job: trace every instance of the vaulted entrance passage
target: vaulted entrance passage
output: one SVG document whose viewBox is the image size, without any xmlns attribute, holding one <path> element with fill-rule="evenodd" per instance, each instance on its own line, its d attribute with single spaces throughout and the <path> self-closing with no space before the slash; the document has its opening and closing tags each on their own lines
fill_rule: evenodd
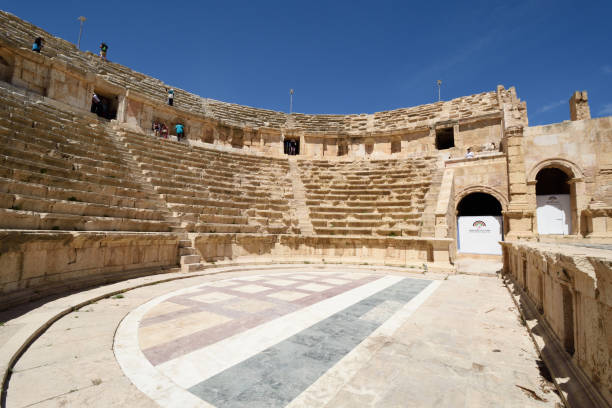
<svg viewBox="0 0 612 408">
<path fill-rule="evenodd" d="M 284 154 L 289 155 L 299 155 L 300 147 L 300 143 L 299 139 L 285 139 L 284 142 Z"/>
<path fill-rule="evenodd" d="M 469 194 L 462 198 L 457 207 L 457 222 L 458 248 L 459 252 L 464 253 L 498 255 L 502 253 L 499 241 L 503 241 L 502 207 L 500 203 L 496 198 L 489 194 L 477 192 Z"/>
<path fill-rule="evenodd" d="M 117 118 L 118 104 L 118 97 L 119 96 L 105 93 L 100 93 L 97 89 L 92 96 L 91 107 L 91 112 L 95 114 L 100 117 L 111 120 Z"/>
<path fill-rule="evenodd" d="M 572 207 L 569 180 L 569 176 L 563 171 L 557 168 L 548 167 L 540 170 L 536 176 L 536 194 L 537 212 L 536 210 L 538 233 L 543 235 L 548 234 L 568 235 L 572 230 L 572 219 L 571 215 Z"/>
</svg>

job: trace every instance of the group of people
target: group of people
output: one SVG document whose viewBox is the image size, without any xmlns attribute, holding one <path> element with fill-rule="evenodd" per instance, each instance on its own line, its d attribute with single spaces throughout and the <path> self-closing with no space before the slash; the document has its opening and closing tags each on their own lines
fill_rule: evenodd
<svg viewBox="0 0 612 408">
<path fill-rule="evenodd" d="M 492 152 L 496 150 L 496 146 L 495 142 L 492 142 L 482 147 L 482 151 L 488 152 Z M 467 148 L 467 152 L 466 153 L 465 158 L 473 158 L 476 156 L 475 155 L 471 148 Z"/>
<path fill-rule="evenodd" d="M 41 52 L 43 45 L 43 41 L 44 41 L 42 37 L 37 37 L 34 41 L 32 47 L 32 51 L 39 53 Z M 107 61 L 107 53 L 109 46 L 104 42 L 103 41 L 100 45 L 100 57 L 106 61 Z"/>
<path fill-rule="evenodd" d="M 284 153 L 288 155 L 296 155 L 299 153 L 298 150 L 298 142 L 295 140 L 285 140 L 284 145 Z"/>
<path fill-rule="evenodd" d="M 153 132 L 156 137 L 161 137 L 165 139 L 168 139 L 169 130 L 165 123 L 161 123 L 157 121 L 152 121 L 152 128 Z M 184 125 L 180 123 L 178 123 L 174 126 L 177 137 L 179 141 L 185 138 Z"/>
</svg>

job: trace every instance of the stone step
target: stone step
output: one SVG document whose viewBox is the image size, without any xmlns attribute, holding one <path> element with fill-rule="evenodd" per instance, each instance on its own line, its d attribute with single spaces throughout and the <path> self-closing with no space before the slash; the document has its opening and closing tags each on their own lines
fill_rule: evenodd
<svg viewBox="0 0 612 408">
<path fill-rule="evenodd" d="M 199 263 L 201 259 L 202 258 L 198 255 L 195 255 L 192 254 L 188 255 L 182 255 L 180 258 L 180 263 L 181 265 L 186 264 L 190 264 Z"/>
<path fill-rule="evenodd" d="M 197 253 L 197 251 L 195 248 L 191 247 L 179 247 L 179 254 L 180 256 L 189 255 L 193 255 Z"/>
<path fill-rule="evenodd" d="M 201 270 L 204 266 L 199 262 L 195 263 L 187 264 L 181 264 L 181 271 L 182 273 L 186 273 L 195 272 Z"/>
<path fill-rule="evenodd" d="M 188 239 L 183 239 L 185 240 L 179 240 L 179 248 L 187 248 L 192 246 L 192 241 Z"/>
</svg>

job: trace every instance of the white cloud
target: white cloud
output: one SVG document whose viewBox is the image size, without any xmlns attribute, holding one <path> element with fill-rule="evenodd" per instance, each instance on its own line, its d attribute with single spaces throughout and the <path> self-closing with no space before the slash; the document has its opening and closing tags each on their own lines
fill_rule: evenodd
<svg viewBox="0 0 612 408">
<path fill-rule="evenodd" d="M 538 109 L 536 113 L 542 113 L 550 111 L 555 109 L 566 103 L 566 100 L 562 99 L 561 100 L 547 104 Z"/>
<path fill-rule="evenodd" d="M 609 104 L 605 104 L 603 108 L 600 110 L 599 115 L 606 116 L 612 116 L 612 103 L 607 103 Z"/>
</svg>

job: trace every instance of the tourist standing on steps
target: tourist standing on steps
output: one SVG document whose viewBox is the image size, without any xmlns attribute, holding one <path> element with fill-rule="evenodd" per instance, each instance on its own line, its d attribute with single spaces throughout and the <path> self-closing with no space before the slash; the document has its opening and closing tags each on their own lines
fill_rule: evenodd
<svg viewBox="0 0 612 408">
<path fill-rule="evenodd" d="M 163 122 L 161 125 L 161 136 L 165 139 L 169 138 L 168 137 L 168 130 L 165 124 Z"/>
<path fill-rule="evenodd" d="M 43 39 L 41 38 L 43 37 L 37 37 L 34 42 L 32 46 L 32 51 L 39 53 L 41 52 Z"/>
<path fill-rule="evenodd" d="M 168 104 L 169 106 L 173 106 L 174 94 L 174 90 L 172 88 L 167 90 L 168 98 Z"/>
<path fill-rule="evenodd" d="M 469 158 L 474 158 L 474 154 L 471 150 L 471 148 L 468 148 L 466 153 L 465 158 L 471 159 Z"/>
<path fill-rule="evenodd" d="M 184 138 L 184 128 L 182 124 L 180 123 L 179 123 L 175 125 L 176 134 L 179 141 L 183 138 Z"/>
<path fill-rule="evenodd" d="M 102 42 L 100 46 L 100 57 L 107 61 L 107 57 L 108 45 L 104 42 Z"/>
</svg>

